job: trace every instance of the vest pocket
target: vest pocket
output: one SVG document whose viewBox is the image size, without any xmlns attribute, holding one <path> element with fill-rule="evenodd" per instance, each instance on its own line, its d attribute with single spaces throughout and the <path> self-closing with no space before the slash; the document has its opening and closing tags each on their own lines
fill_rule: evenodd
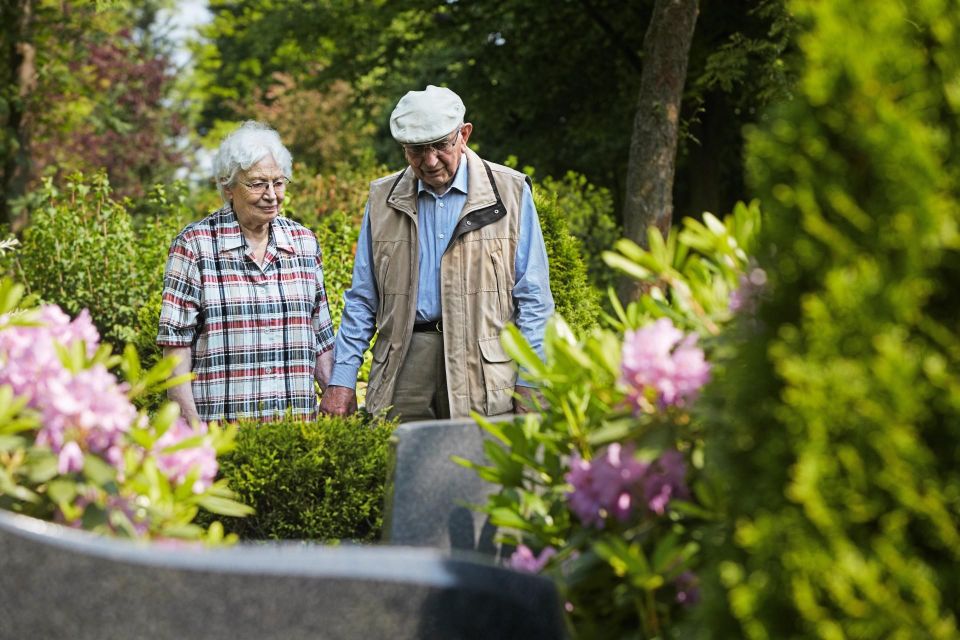
<svg viewBox="0 0 960 640">
<path fill-rule="evenodd" d="M 478 342 L 481 358 L 485 397 L 485 413 L 489 416 L 510 412 L 513 407 L 513 390 L 516 380 L 516 366 L 500 344 L 499 337 L 495 336 L 486 338 L 480 338 Z"/>
</svg>

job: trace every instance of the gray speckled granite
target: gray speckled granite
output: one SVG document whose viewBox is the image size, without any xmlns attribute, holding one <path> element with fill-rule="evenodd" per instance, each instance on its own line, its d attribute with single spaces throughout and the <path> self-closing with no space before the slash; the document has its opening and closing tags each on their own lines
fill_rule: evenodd
<svg viewBox="0 0 960 640">
<path fill-rule="evenodd" d="M 297 544 L 239 545 L 225 549 L 175 548 L 111 539 L 0 511 L 0 638 L 99 640 L 170 639 L 257 640 L 313 638 L 331 639 L 478 638 L 561 638 L 563 633 L 557 592 L 548 580 L 492 566 L 481 556 L 468 557 L 438 550 L 387 546 L 352 546 L 326 547 Z"/>
<path fill-rule="evenodd" d="M 483 504 L 496 487 L 480 479 L 475 472 L 450 461 L 453 454 L 476 462 L 487 463 L 483 448 L 485 433 L 472 419 L 414 422 L 402 424 L 393 433 L 384 520 L 383 540 L 391 544 L 432 547 L 445 550 L 457 549 L 474 550 L 496 555 L 499 551 L 494 541 L 495 527 L 488 522 L 487 517 L 468 508 L 465 504 Z"/>
</svg>

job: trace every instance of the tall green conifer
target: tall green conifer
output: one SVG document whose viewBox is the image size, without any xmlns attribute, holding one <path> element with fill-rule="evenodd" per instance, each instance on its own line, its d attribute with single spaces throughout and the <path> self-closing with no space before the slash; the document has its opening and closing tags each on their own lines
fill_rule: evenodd
<svg viewBox="0 0 960 640">
<path fill-rule="evenodd" d="M 960 197 L 960 12 L 955 1 L 874 2 L 795 0 L 791 6 L 801 25 L 801 79 L 793 101 L 779 106 L 749 136 L 747 173 L 765 211 L 766 260 L 769 282 L 757 324 L 743 329 L 735 356 L 721 366 L 715 392 L 719 413 L 709 429 L 707 464 L 727 501 L 725 527 L 707 549 L 714 571 L 704 582 L 704 600 L 696 626 L 701 636 L 717 638 L 957 638 L 960 634 L 960 337 L 960 236 L 957 231 Z"/>
</svg>

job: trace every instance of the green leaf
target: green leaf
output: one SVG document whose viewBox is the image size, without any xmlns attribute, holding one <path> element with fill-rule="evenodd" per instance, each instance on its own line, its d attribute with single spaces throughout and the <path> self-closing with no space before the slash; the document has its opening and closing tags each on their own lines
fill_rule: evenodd
<svg viewBox="0 0 960 640">
<path fill-rule="evenodd" d="M 492 523 L 496 526 L 507 527 L 524 531 L 532 531 L 530 523 L 526 520 L 513 509 L 508 507 L 498 507 L 490 510 L 490 518 Z"/>
<path fill-rule="evenodd" d="M 511 323 L 507 325 L 500 335 L 501 344 L 506 352 L 527 372 L 528 377 L 535 379 L 543 376 L 545 372 L 545 365 L 516 326 Z"/>
<path fill-rule="evenodd" d="M 77 485 L 73 480 L 65 479 L 54 479 L 49 482 L 47 486 L 47 494 L 53 502 L 60 504 L 72 502 L 77 493 Z"/>
<path fill-rule="evenodd" d="M 114 481 L 116 477 L 116 470 L 109 464 L 97 455 L 86 453 L 84 457 L 83 475 L 98 486 L 103 487 Z"/>
<path fill-rule="evenodd" d="M 28 476 L 31 483 L 37 484 L 41 484 L 48 481 L 58 475 L 58 457 L 48 450 L 34 449 L 28 454 L 27 458 Z"/>
<path fill-rule="evenodd" d="M 255 513 L 255 510 L 249 506 L 232 499 L 211 495 L 205 495 L 197 498 L 197 503 L 208 511 L 220 515 L 231 517 L 244 517 Z"/>
</svg>

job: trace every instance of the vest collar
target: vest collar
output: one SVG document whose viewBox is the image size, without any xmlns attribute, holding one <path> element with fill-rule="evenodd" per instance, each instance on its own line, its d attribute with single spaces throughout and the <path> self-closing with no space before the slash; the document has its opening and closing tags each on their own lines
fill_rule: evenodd
<svg viewBox="0 0 960 640">
<path fill-rule="evenodd" d="M 489 207 L 497 203 L 499 198 L 489 170 L 482 159 L 474 152 L 467 147 L 462 161 L 466 162 L 467 174 L 467 198 L 461 213 L 461 219 L 472 211 Z M 416 205 L 418 193 L 418 180 L 408 165 L 398 176 L 386 198 L 388 206 L 415 216 L 417 209 Z"/>
</svg>

